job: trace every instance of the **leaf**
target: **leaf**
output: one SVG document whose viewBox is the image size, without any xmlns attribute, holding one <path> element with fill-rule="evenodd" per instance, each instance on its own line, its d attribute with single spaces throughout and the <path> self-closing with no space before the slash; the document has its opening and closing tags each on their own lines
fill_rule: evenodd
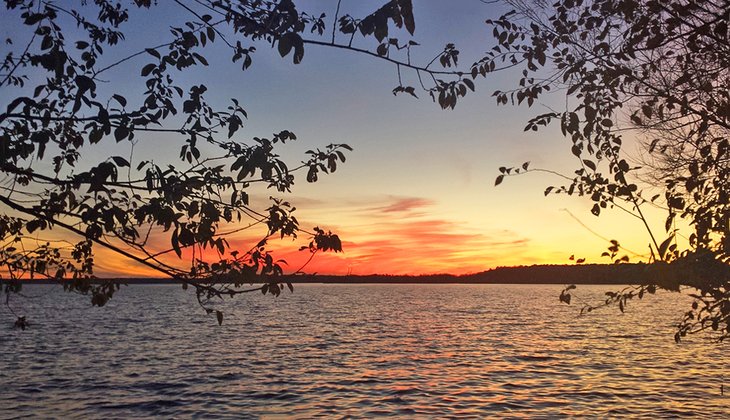
<svg viewBox="0 0 730 420">
<path fill-rule="evenodd" d="M 182 251 L 179 244 L 178 235 L 178 231 L 174 230 L 171 236 L 171 244 L 172 246 L 174 251 L 178 257 L 180 259 L 182 255 Z"/>
<path fill-rule="evenodd" d="M 205 66 L 208 66 L 209 64 L 207 60 L 204 56 L 201 55 L 196 53 L 193 53 L 193 55 L 199 62 Z"/>
<path fill-rule="evenodd" d="M 571 294 L 566 292 L 567 289 L 562 291 L 559 297 L 560 302 L 565 302 L 563 303 L 570 304 L 571 302 Z"/>
<path fill-rule="evenodd" d="M 81 96 L 79 95 L 80 96 L 76 96 L 72 110 L 72 111 L 74 114 L 78 112 L 80 110 L 81 106 Z"/>
<path fill-rule="evenodd" d="M 594 120 L 597 114 L 597 110 L 594 108 L 590 106 L 586 105 L 584 111 L 585 116 L 587 121 L 591 121 Z"/>
<path fill-rule="evenodd" d="M 649 118 L 651 118 L 653 113 L 653 110 L 651 106 L 647 105 L 643 105 L 642 107 L 642 111 L 645 116 Z"/>
<path fill-rule="evenodd" d="M 50 49 L 53 45 L 53 38 L 50 36 L 45 36 L 42 41 L 41 44 L 41 50 L 45 50 Z"/>
<path fill-rule="evenodd" d="M 413 36 L 415 29 L 415 22 L 412 10 L 412 4 L 411 0 L 398 0 L 397 2 L 400 9 L 400 13 L 403 19 L 403 21 L 408 32 Z"/>
<path fill-rule="evenodd" d="M 46 15 L 42 13 L 32 13 L 25 17 L 24 23 L 30 26 L 35 24 L 46 18 Z M 12 3 L 7 3 L 10 4 Z"/>
<path fill-rule="evenodd" d="M 287 32 L 280 38 L 277 46 L 279 54 L 283 57 L 289 54 L 289 53 L 295 46 L 295 38 L 299 36 L 292 32 Z"/>
<path fill-rule="evenodd" d="M 89 134 L 89 142 L 92 144 L 98 143 L 101 140 L 103 136 L 103 131 L 99 129 L 93 129 Z"/>
<path fill-rule="evenodd" d="M 293 60 L 294 64 L 298 64 L 302 61 L 304 54 L 304 46 L 303 41 L 299 35 L 296 35 L 296 41 L 294 46 L 295 50 Z"/>
<path fill-rule="evenodd" d="M 129 135 L 129 131 L 126 127 L 122 126 L 120 126 L 115 129 L 114 134 L 116 141 L 118 142 L 128 137 Z"/>
<path fill-rule="evenodd" d="M 496 178 L 494 186 L 497 186 L 501 184 L 504 178 L 504 175 L 500 175 Z"/>
<path fill-rule="evenodd" d="M 382 43 L 377 47 L 376 52 L 379 56 L 386 56 L 388 51 L 388 45 L 384 43 Z"/>
<path fill-rule="evenodd" d="M 627 161 L 623 159 L 618 162 L 618 167 L 620 171 L 624 172 L 628 172 L 630 169 L 630 167 Z"/>
<path fill-rule="evenodd" d="M 598 204 L 594 204 L 591 210 L 591 213 L 596 216 L 599 216 L 600 214 L 600 208 Z"/>
<path fill-rule="evenodd" d="M 667 249 L 671 243 L 674 238 L 674 234 L 672 234 L 660 244 L 659 249 L 658 248 L 660 259 L 664 259 Z"/>
<path fill-rule="evenodd" d="M 95 83 L 94 82 L 91 78 L 87 76 L 80 75 L 75 77 L 75 82 L 78 87 L 80 92 L 84 92 L 91 89 L 92 90 L 92 92 L 95 87 Z"/>
<path fill-rule="evenodd" d="M 127 99 L 122 96 L 118 94 L 115 94 L 111 96 L 113 98 L 124 107 L 127 105 Z"/>
<path fill-rule="evenodd" d="M 145 77 L 149 75 L 156 67 L 156 64 L 152 63 L 151 63 L 144 66 L 141 71 L 141 76 Z"/>
<path fill-rule="evenodd" d="M 154 49 L 150 48 L 146 48 L 145 51 L 156 58 L 160 59 L 161 57 L 160 53 Z"/>
<path fill-rule="evenodd" d="M 36 230 L 42 226 L 38 220 L 30 220 L 30 221 L 26 223 L 26 229 L 29 233 L 33 233 Z"/>
<path fill-rule="evenodd" d="M 118 156 L 114 156 L 110 158 L 114 161 L 117 166 L 122 167 L 128 167 L 131 165 L 130 164 L 125 158 Z"/>
</svg>

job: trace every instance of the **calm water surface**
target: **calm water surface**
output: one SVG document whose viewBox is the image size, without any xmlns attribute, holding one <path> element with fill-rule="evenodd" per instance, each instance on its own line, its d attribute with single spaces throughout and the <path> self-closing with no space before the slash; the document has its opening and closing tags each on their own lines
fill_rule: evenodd
<svg viewBox="0 0 730 420">
<path fill-rule="evenodd" d="M 14 308 L 30 315 L 33 329 L 23 332 L 10 329 L 11 319 L 6 311 L 0 314 L 0 418 L 37 417 L 41 418 L 240 417 L 449 417 L 600 416 L 721 418 L 730 415 L 730 397 L 720 395 L 720 384 L 730 387 L 725 347 L 698 337 L 678 345 L 673 342 L 673 327 L 690 301 L 680 295 L 657 295 L 631 305 L 625 315 L 611 309 L 578 318 L 578 307 L 558 303 L 559 286 L 492 285 L 302 285 L 276 299 L 255 294 L 224 303 L 225 321 L 221 328 L 194 303 L 194 296 L 176 286 L 126 286 L 105 308 L 90 308 L 87 298 L 66 294 L 52 286 L 25 287 L 24 292 L 33 298 L 15 301 Z M 577 290 L 586 298 L 599 298 L 610 287 L 582 286 Z"/>
</svg>

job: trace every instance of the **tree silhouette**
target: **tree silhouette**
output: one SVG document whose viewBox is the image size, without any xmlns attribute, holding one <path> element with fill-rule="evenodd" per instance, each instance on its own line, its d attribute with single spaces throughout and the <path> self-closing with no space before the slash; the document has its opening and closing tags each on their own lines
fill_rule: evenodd
<svg viewBox="0 0 730 420">
<path fill-rule="evenodd" d="M 587 196 L 594 202 L 592 213 L 597 216 L 607 207 L 619 207 L 643 221 L 649 236 L 654 265 L 647 268 L 655 274 L 656 284 L 610 294 L 605 304 L 619 303 L 622 310 L 627 300 L 661 288 L 677 291 L 682 285 L 695 289 L 695 302 L 678 327 L 676 338 L 707 329 L 719 331 L 720 340 L 730 336 L 730 224 L 728 139 L 730 132 L 730 40 L 728 32 L 730 5 L 727 1 L 692 1 L 624 0 L 562 0 L 555 3 L 510 1 L 515 10 L 487 23 L 493 26 L 497 46 L 472 69 L 476 72 L 493 69 L 496 60 L 523 69 L 518 88 L 494 92 L 498 104 L 533 104 L 548 92 L 557 91 L 566 96 L 566 109 L 538 115 L 530 120 L 524 130 L 536 130 L 555 121 L 570 142 L 571 152 L 580 163 L 565 185 L 548 187 L 545 193 Z M 665 239 L 658 238 L 650 228 L 642 206 L 657 205 L 667 210 Z M 644 141 L 643 167 L 635 165 L 622 147 L 628 133 Z M 676 239 L 677 219 L 683 219 L 691 227 L 688 249 L 681 249 Z M 531 171 L 526 164 L 521 167 L 501 169 L 497 184 L 507 176 Z M 652 187 L 660 192 L 649 197 Z"/>
<path fill-rule="evenodd" d="M 282 267 L 265 248 L 269 237 L 311 236 L 309 252 L 343 250 L 337 235 L 319 228 L 309 231 L 300 228 L 291 203 L 275 198 L 267 205 L 249 203 L 248 189 L 260 183 L 282 194 L 290 192 L 296 172 L 305 171 L 307 182 L 316 182 L 319 174 L 334 172 L 350 147 L 341 143 L 310 151 L 300 165 L 292 167 L 280 159 L 276 149 L 297 137 L 285 129 L 268 138 L 238 139 L 247 113 L 235 98 L 225 110 L 214 109 L 206 99 L 207 87 L 202 84 L 185 86 L 175 82 L 181 73 L 193 67 L 208 66 L 203 49 L 214 42 L 225 43 L 245 71 L 252 63 L 253 47 L 243 48 L 241 40 L 269 42 L 284 57 L 292 52 L 295 64 L 303 59 L 303 42 L 300 34 L 309 31 L 323 35 L 324 19 L 299 12 L 291 1 L 206 2 L 203 8 L 217 17 L 199 13 L 180 0 L 175 3 L 190 13 L 191 20 L 172 27 L 170 39 L 124 57 L 107 57 L 104 52 L 125 40 L 122 30 L 130 17 L 129 11 L 115 2 L 99 0 L 89 4 L 6 0 L 4 13 L 19 18 L 23 33 L 5 43 L 6 50 L 0 70 L 0 85 L 6 93 L 0 119 L 0 169 L 3 175 L 1 201 L 6 208 L 0 219 L 0 255 L 4 292 L 19 291 L 21 278 L 44 278 L 62 281 L 67 290 L 91 295 L 91 303 L 102 307 L 119 287 L 116 283 L 94 283 L 94 248 L 101 247 L 196 289 L 198 300 L 210 314 L 209 298 L 258 291 L 278 296 L 284 286 L 281 279 Z M 179 161 L 175 165 L 160 166 L 152 159 L 141 159 L 132 152 L 142 133 L 171 133 L 178 139 Z M 108 93 L 98 86 L 114 67 L 130 66 L 143 93 L 140 102 L 134 104 L 120 91 Z M 246 250 L 230 249 L 228 235 L 258 224 L 267 226 L 266 236 Z M 128 144 L 129 156 L 112 156 L 94 161 L 94 151 L 111 142 Z M 38 232 L 62 230 L 75 240 L 41 240 Z M 165 236 L 170 248 L 159 250 L 150 245 L 150 236 Z M 148 0 L 138 0 L 127 7 L 149 8 L 158 5 Z M 403 12 L 408 26 L 412 32 L 412 14 Z M 372 25 L 382 31 L 380 18 Z M 387 17 L 402 15 L 397 9 Z M 219 324 L 223 314 L 216 311 Z"/>
<path fill-rule="evenodd" d="M 0 218 L 1 257 L 5 293 L 17 290 L 19 277 L 38 276 L 63 280 L 67 289 L 91 295 L 93 304 L 103 305 L 119 286 L 92 283 L 95 247 L 103 247 L 193 287 L 202 305 L 210 298 L 256 291 L 278 295 L 283 287 L 281 266 L 266 250 L 267 237 L 310 235 L 309 251 L 342 250 L 336 234 L 317 228 L 310 232 L 300 229 L 291 204 L 282 198 L 257 208 L 248 202 L 250 185 L 263 184 L 283 194 L 290 191 L 297 171 L 305 171 L 309 183 L 336 169 L 349 145 L 336 144 L 310 151 L 301 164 L 291 167 L 281 160 L 276 148 L 297 137 L 286 129 L 264 139 L 238 140 L 247 113 L 236 99 L 224 110 L 215 109 L 206 99 L 206 85 L 180 85 L 176 80 L 181 72 L 208 65 L 204 50 L 212 43 L 224 44 L 244 72 L 252 65 L 256 45 L 268 45 L 297 64 L 304 59 L 306 47 L 314 45 L 351 51 L 393 64 L 398 79 L 392 94 L 425 92 L 444 109 L 453 109 L 461 98 L 475 90 L 475 80 L 501 70 L 521 70 L 519 86 L 494 92 L 497 103 L 533 106 L 545 94 L 565 95 L 566 107 L 530 118 L 524 130 L 537 130 L 553 122 L 559 125 L 578 164 L 573 174 L 563 176 L 567 183 L 546 188 L 545 194 L 585 195 L 593 201 L 592 213 L 598 217 L 606 208 L 619 208 L 642 220 L 648 232 L 656 283 L 610 294 L 604 304 L 620 304 L 660 288 L 675 290 L 687 285 L 697 290 L 696 301 L 679 326 L 676 338 L 705 329 L 717 330 L 721 339 L 730 335 L 728 151 L 730 125 L 728 1 L 563 0 L 553 3 L 506 0 L 515 10 L 488 22 L 496 42 L 488 53 L 460 71 L 458 46 L 449 43 L 424 66 L 410 61 L 415 25 L 411 0 L 390 0 L 362 19 L 340 12 L 340 1 L 332 16 L 302 13 L 291 0 L 171 0 L 191 19 L 172 27 L 170 38 L 123 57 L 107 58 L 105 50 L 125 41 L 122 29 L 131 16 L 125 6 L 103 0 L 69 6 L 64 2 L 5 0 L 6 11 L 18 17 L 25 32 L 6 42 L 0 77 L 6 103 L 0 116 L 0 169 L 4 177 L 0 199 L 7 211 Z M 109 143 L 128 144 L 131 152 L 141 133 L 169 133 L 179 139 L 179 163 L 165 167 L 130 154 L 94 160 L 92 152 Z M 121 93 L 99 88 L 99 82 L 122 66 L 138 69 L 142 100 L 133 103 Z M 245 229 L 244 222 L 267 225 L 267 235 L 247 250 L 230 250 L 224 226 L 235 223 L 235 229 Z M 650 204 L 667 210 L 665 239 L 653 233 L 642 209 Z M 627 133 L 646 142 L 642 168 L 623 149 Z M 77 242 L 38 241 L 37 232 L 60 229 L 77 237 Z M 674 236 L 678 218 L 692 228 L 688 249 L 682 249 Z M 523 165 L 501 168 L 495 184 L 513 175 L 542 170 Z M 148 240 L 153 233 L 170 241 L 168 250 L 152 250 Z M 415 72 L 419 87 L 404 85 L 401 71 Z M 147 8 L 159 6 L 150 0 L 133 0 L 126 7 Z M 68 42 L 69 22 L 85 36 Z M 615 257 L 620 247 L 616 241 L 609 255 Z M 560 296 L 569 303 L 571 287 Z M 394 37 L 405 30 L 405 40 Z"/>
<path fill-rule="evenodd" d="M 268 45 L 297 64 L 303 60 L 307 44 L 347 50 L 392 63 L 396 68 L 399 82 L 393 92 L 416 96 L 414 87 L 402 85 L 400 76 L 402 68 L 415 72 L 423 87 L 445 107 L 455 105 L 450 95 L 464 96 L 466 87 L 475 88 L 463 73 L 449 69 L 459 56 L 451 43 L 424 67 L 410 62 L 410 49 L 418 44 L 391 37 L 398 30 L 412 36 L 415 28 L 411 0 L 390 0 L 362 19 L 341 13 L 339 1 L 330 22 L 325 15 L 301 12 L 292 0 L 173 0 L 168 2 L 188 14 L 188 22 L 163 22 L 149 31 L 145 39 L 163 39 L 123 56 L 109 56 L 125 39 L 124 30 L 135 10 L 159 7 L 158 1 L 136 0 L 122 4 L 107 0 L 71 4 L 55 1 L 5 0 L 5 20 L 19 28 L 5 43 L 0 73 L 3 106 L 0 116 L 0 170 L 3 176 L 0 199 L 5 211 L 0 216 L 0 280 L 7 297 L 21 289 L 20 278 L 44 278 L 62 282 L 66 290 L 90 295 L 92 304 L 103 306 L 120 286 L 114 282 L 100 282 L 94 278 L 94 250 L 101 247 L 194 289 L 201 305 L 221 322 L 223 315 L 208 304 L 211 299 L 256 291 L 277 295 L 292 284 L 282 281 L 283 267 L 266 249 L 268 238 L 308 236 L 311 242 L 301 250 L 341 252 L 342 246 L 338 235 L 315 226 L 311 231 L 301 229 L 292 204 L 283 198 L 272 198 L 270 204 L 250 203 L 249 192 L 253 185 L 263 185 L 281 194 L 290 193 L 297 172 L 306 172 L 306 181 L 315 183 L 321 174 L 333 173 L 351 148 L 343 143 L 309 151 L 299 165 L 286 164 L 276 151 L 285 143 L 296 140 L 296 134 L 284 129 L 267 138 L 240 139 L 247 113 L 236 98 L 224 109 L 216 109 L 206 98 L 206 85 L 177 82 L 190 69 L 210 66 L 204 51 L 213 44 L 223 44 L 244 72 L 252 65 L 257 45 Z M 134 146 L 151 134 L 175 136 L 180 157 L 175 164 L 163 164 L 134 155 Z M 266 225 L 266 235 L 247 249 L 231 249 L 228 236 L 256 225 Z M 110 145 L 126 145 L 127 154 L 97 158 Z M 120 82 L 137 84 L 139 91 L 134 98 L 122 90 Z M 63 239 L 43 238 L 40 233 L 63 231 Z M 165 250 L 153 247 L 154 238 L 170 244 Z M 126 70 L 121 79 L 107 79 L 122 67 Z M 444 69 L 433 68 L 437 58 Z"/>
</svg>

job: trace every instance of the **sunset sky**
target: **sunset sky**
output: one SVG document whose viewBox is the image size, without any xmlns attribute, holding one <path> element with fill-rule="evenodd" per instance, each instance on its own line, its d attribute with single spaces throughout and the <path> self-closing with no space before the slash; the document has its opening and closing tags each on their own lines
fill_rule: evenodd
<svg viewBox="0 0 730 420">
<path fill-rule="evenodd" d="M 178 79 L 179 84 L 207 84 L 207 98 L 223 108 L 235 96 L 250 115 L 247 125 L 239 134 L 240 140 L 267 136 L 284 129 L 295 132 L 299 140 L 285 146 L 280 153 L 294 163 L 302 159 L 304 150 L 333 143 L 347 143 L 355 149 L 335 174 L 322 177 L 316 184 L 307 184 L 302 175 L 288 198 L 295 206 L 303 228 L 318 226 L 337 232 L 343 240 L 344 253 L 318 255 L 306 271 L 337 274 L 382 274 L 472 273 L 498 266 L 545 263 L 567 263 L 572 253 L 591 262 L 608 262 L 599 256 L 608 244 L 606 239 L 617 239 L 630 251 L 647 254 L 649 239 L 640 221 L 617 210 L 595 217 L 589 211 L 592 204 L 587 198 L 542 195 L 547 186 L 561 183 L 559 178 L 537 173 L 506 179 L 502 185 L 493 187 L 499 166 L 514 166 L 530 160 L 530 165 L 570 174 L 575 163 L 568 144 L 555 125 L 536 133 L 522 131 L 527 120 L 533 115 L 566 105 L 560 92 L 532 107 L 496 106 L 491 92 L 515 86 L 518 75 L 508 72 L 477 80 L 477 92 L 461 100 L 455 110 L 443 111 L 421 90 L 419 99 L 390 93 L 398 83 L 396 68 L 388 62 L 346 51 L 308 45 L 302 64 L 295 65 L 265 44 L 259 42 L 251 68 L 243 73 L 220 42 L 205 50 L 210 67 L 184 73 Z M 454 2 L 415 1 L 416 32 L 413 39 L 422 44 L 413 51 L 413 62 L 426 64 L 449 41 L 461 49 L 460 64 L 465 69 L 494 45 L 484 20 L 504 12 L 477 0 Z M 125 52 L 165 41 L 170 34 L 159 26 L 180 25 L 191 17 L 173 3 L 166 3 L 148 12 L 132 12 L 132 22 L 126 28 Z M 134 152 L 140 160 L 152 155 L 159 161 L 176 159 L 180 147 L 172 136 L 144 136 Z M 124 77 L 136 73 L 149 59 L 143 56 L 109 74 L 110 88 L 125 92 L 129 100 L 142 91 L 139 77 Z M 152 274 L 99 250 L 97 275 L 143 275 Z M 307 240 L 296 241 L 274 241 L 275 255 L 289 261 L 291 272 L 308 256 L 295 250 Z M 382 2 L 343 1 L 345 12 L 363 16 Z M 303 10 L 332 15 L 336 1 L 301 2 Z M 248 248 L 253 240 L 253 232 L 232 239 L 230 244 Z M 253 191 L 252 204 L 264 206 L 271 191 Z M 663 219 L 660 211 L 650 212 L 657 231 L 662 232 Z M 404 83 L 418 86 L 413 74 L 403 71 Z M 354 45 L 374 49 L 374 40 L 357 40 Z M 7 37 L 13 26 L 3 24 L 2 35 Z M 150 39 L 149 28 L 154 26 L 158 39 Z M 114 145 L 97 153 L 110 155 Z"/>
</svg>

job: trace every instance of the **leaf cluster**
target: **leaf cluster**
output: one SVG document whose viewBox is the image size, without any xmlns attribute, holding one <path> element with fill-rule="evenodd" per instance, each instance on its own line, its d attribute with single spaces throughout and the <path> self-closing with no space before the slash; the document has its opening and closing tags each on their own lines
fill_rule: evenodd
<svg viewBox="0 0 730 420">
<path fill-rule="evenodd" d="M 651 258 L 661 268 L 656 287 L 678 291 L 678 284 L 695 288 L 716 299 L 703 314 L 712 313 L 710 318 L 698 316 L 696 307 L 679 327 L 678 337 L 716 324 L 714 330 L 723 330 L 728 320 L 717 316 L 728 280 L 726 269 L 730 259 L 730 169 L 727 149 L 730 125 L 728 2 L 710 2 L 642 0 L 614 1 L 559 0 L 548 6 L 515 0 L 513 11 L 486 23 L 493 27 L 494 48 L 471 68 L 473 77 L 491 72 L 501 63 L 523 69 L 517 88 L 495 91 L 496 103 L 533 106 L 549 91 L 565 95 L 566 108 L 538 115 L 527 122 L 525 131 L 537 131 L 553 122 L 557 123 L 579 165 L 571 176 L 560 175 L 567 183 L 546 188 L 545 194 L 587 195 L 594 203 L 591 212 L 598 217 L 605 208 L 618 208 L 636 217 L 646 226 L 650 241 Z M 641 207 L 658 206 L 666 210 L 665 239 L 656 238 Z M 628 157 L 623 144 L 626 132 L 645 141 L 640 157 Z M 677 218 L 690 226 L 689 248 L 682 250 L 677 241 Z M 622 310 L 630 294 L 618 293 L 606 302 L 618 304 Z M 604 256 L 617 260 L 618 244 L 614 244 Z M 716 278 L 704 274 L 704 266 L 713 267 Z M 643 196 L 648 188 L 660 191 L 650 198 Z M 507 174 L 503 172 L 496 177 L 498 185 Z M 562 294 L 561 301 L 569 303 L 569 294 Z M 684 276 L 680 280 L 671 270 Z"/>
<path fill-rule="evenodd" d="M 199 302 L 222 323 L 222 313 L 211 308 L 212 299 L 255 291 L 278 296 L 282 289 L 283 260 L 276 260 L 266 246 L 270 237 L 310 236 L 310 251 L 342 251 L 342 245 L 335 233 L 302 229 L 294 214 L 295 207 L 282 198 L 271 197 L 269 206 L 252 204 L 250 190 L 257 184 L 283 194 L 290 192 L 297 172 L 306 172 L 307 182 L 316 182 L 320 175 L 334 172 L 352 148 L 345 144 L 330 144 L 323 149 L 309 150 L 300 164 L 288 165 L 277 152 L 298 136 L 286 129 L 265 138 L 241 139 L 247 113 L 236 98 L 220 110 L 208 101 L 208 86 L 186 82 L 181 75 L 192 68 L 210 66 L 204 50 L 217 42 L 229 46 L 233 63 L 242 60 L 243 71 L 252 65 L 255 46 L 244 47 L 243 41 L 269 41 L 283 57 L 293 51 L 295 64 L 303 59 L 303 32 L 324 33 L 324 13 L 316 17 L 299 11 L 292 1 L 214 1 L 202 8 L 218 18 L 198 12 L 184 2 L 177 2 L 193 19 L 170 27 L 167 40 L 122 58 L 111 57 L 106 51 L 125 41 L 124 30 L 132 14 L 123 6 L 106 0 L 70 5 L 62 2 L 6 1 L 4 8 L 17 15 L 28 36 L 28 45 L 15 46 L 12 39 L 5 44 L 8 51 L 0 65 L 0 87 L 14 92 L 0 110 L 0 200 L 6 211 L 0 218 L 0 274 L 6 294 L 19 290 L 19 279 L 45 278 L 60 281 L 66 289 L 91 296 L 92 305 L 103 306 L 119 287 L 94 278 L 94 249 L 99 247 L 195 289 Z M 173 134 L 177 140 L 166 155 L 137 157 L 134 147 L 161 133 Z M 248 250 L 230 246 L 231 235 L 258 225 L 266 227 L 264 237 Z M 413 30 L 410 2 L 394 2 L 382 15 Z M 139 90 L 129 93 L 105 77 L 109 69 L 126 65 L 128 81 Z M 110 145 L 124 146 L 130 154 L 98 159 L 99 151 Z M 380 18 L 361 24 L 380 34 Z M 79 241 L 43 239 L 41 235 L 57 238 L 57 230 Z M 128 7 L 151 8 L 157 3 L 138 0 Z M 113 89 L 100 89 L 102 82 Z"/>
</svg>

